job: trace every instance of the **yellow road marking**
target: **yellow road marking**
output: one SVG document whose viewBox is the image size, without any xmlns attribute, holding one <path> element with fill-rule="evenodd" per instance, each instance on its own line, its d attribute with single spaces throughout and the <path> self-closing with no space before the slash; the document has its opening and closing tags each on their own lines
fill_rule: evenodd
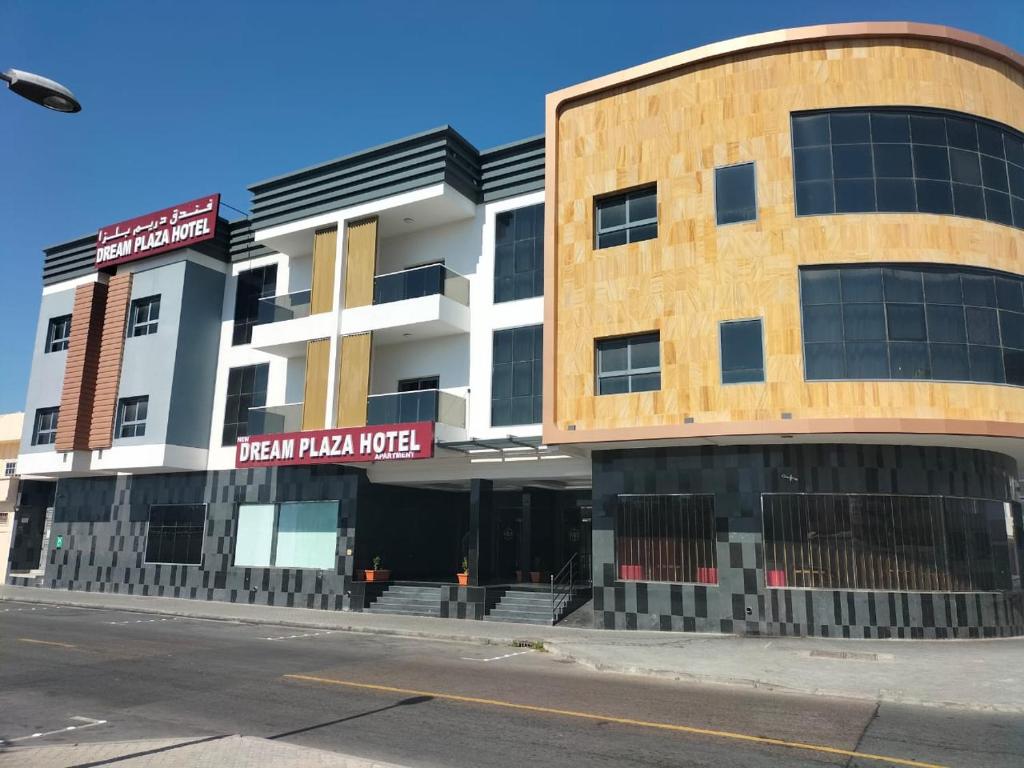
<svg viewBox="0 0 1024 768">
<path fill-rule="evenodd" d="M 917 768 L 945 768 L 937 764 L 849 750 L 821 745 L 727 731 L 688 726 L 646 721 L 568 710 L 516 703 L 498 700 L 410 689 L 297 674 L 289 674 L 282 677 L 286 679 L 391 693 L 432 697 L 437 699 L 490 706 L 640 727 L 692 734 L 816 752 L 846 757 L 853 757 L 895 765 Z"/>
<path fill-rule="evenodd" d="M 77 649 L 77 646 L 70 644 L 59 642 L 25 638 L 18 638 L 18 641 L 28 643 L 46 645 L 66 648 L 71 649 Z"/>
</svg>

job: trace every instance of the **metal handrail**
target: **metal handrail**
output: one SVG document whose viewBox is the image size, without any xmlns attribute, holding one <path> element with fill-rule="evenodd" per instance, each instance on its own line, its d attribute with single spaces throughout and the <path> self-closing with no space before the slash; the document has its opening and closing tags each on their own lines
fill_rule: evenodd
<svg viewBox="0 0 1024 768">
<path fill-rule="evenodd" d="M 568 608 L 575 591 L 575 562 L 578 553 L 574 553 L 555 575 L 550 576 L 550 585 L 552 625 L 557 622 L 561 610 Z M 556 584 L 558 588 L 556 595 Z"/>
</svg>

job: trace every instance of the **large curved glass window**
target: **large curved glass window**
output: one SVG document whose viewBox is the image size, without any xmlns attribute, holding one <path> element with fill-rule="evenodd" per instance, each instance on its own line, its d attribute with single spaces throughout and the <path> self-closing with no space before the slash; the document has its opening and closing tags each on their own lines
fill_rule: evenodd
<svg viewBox="0 0 1024 768">
<path fill-rule="evenodd" d="M 1024 135 L 1008 127 L 963 114 L 932 110 L 883 109 L 879 110 L 843 110 L 797 113 L 791 116 L 797 215 L 861 212 L 917 212 L 961 215 L 1024 228 Z"/>
<path fill-rule="evenodd" d="M 1024 278 L 981 269 L 912 265 L 896 265 L 888 267 L 854 265 L 835 267 L 809 267 L 800 269 L 801 300 L 806 380 L 861 379 L 913 379 L 1002 383 L 1024 386 Z"/>
</svg>

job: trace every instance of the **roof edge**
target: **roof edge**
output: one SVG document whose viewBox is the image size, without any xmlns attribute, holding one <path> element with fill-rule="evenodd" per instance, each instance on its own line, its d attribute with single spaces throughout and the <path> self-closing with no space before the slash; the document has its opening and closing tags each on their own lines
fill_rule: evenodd
<svg viewBox="0 0 1024 768">
<path fill-rule="evenodd" d="M 549 108 L 559 109 L 570 101 L 602 91 L 627 85 L 669 71 L 723 57 L 781 46 L 815 42 L 826 42 L 866 38 L 915 38 L 956 45 L 987 54 L 1006 63 L 1024 73 L 1024 55 L 987 37 L 948 26 L 906 21 L 875 21 L 817 25 L 782 29 L 748 35 L 713 43 L 657 59 L 552 92 L 547 97 Z"/>
</svg>

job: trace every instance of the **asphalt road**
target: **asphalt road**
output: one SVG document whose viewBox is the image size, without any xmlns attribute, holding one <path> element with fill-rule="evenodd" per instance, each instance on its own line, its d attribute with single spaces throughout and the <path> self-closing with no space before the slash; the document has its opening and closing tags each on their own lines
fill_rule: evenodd
<svg viewBox="0 0 1024 768">
<path fill-rule="evenodd" d="M 35 744 L 240 734 L 281 740 L 411 766 L 724 766 L 883 766 L 920 764 L 977 768 L 1024 765 L 1024 717 L 893 705 L 681 683 L 590 672 L 539 651 L 168 617 L 118 611 L 42 606 L 0 601 L 0 739 L 22 746 L 33 733 L 50 734 L 30 740 Z"/>
</svg>

